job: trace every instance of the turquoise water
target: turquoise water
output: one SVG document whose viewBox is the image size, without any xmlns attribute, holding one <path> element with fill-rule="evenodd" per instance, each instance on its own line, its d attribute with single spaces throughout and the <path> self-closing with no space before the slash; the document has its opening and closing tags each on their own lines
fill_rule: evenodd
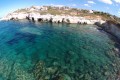
<svg viewBox="0 0 120 80">
<path fill-rule="evenodd" d="M 102 32 L 97 30 L 95 25 L 86 25 L 68 24 L 64 24 L 36 23 L 28 22 L 24 21 L 20 22 L 16 21 L 9 21 L 7 22 L 0 22 L 0 80 L 115 80 L 117 77 L 117 73 L 120 69 L 120 60 L 119 56 L 114 50 L 115 46 L 115 42 L 110 39 L 108 35 L 104 32 L 102 30 Z"/>
</svg>

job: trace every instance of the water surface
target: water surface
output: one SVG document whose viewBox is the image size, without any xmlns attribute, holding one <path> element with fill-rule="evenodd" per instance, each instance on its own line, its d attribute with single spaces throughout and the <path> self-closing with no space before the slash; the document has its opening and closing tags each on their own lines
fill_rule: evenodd
<svg viewBox="0 0 120 80">
<path fill-rule="evenodd" d="M 119 56 L 115 50 L 115 42 L 110 39 L 108 35 L 104 32 L 102 30 L 102 32 L 97 30 L 95 25 L 87 25 L 67 24 L 63 24 L 37 23 L 27 22 L 9 21 L 7 22 L 0 22 L 0 80 L 114 80 L 118 77 L 117 74 L 120 69 L 120 60 Z"/>
</svg>

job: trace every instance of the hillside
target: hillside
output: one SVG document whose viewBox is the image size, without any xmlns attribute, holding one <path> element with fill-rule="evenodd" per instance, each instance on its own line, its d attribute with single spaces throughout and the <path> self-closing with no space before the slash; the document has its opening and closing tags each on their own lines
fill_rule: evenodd
<svg viewBox="0 0 120 80">
<path fill-rule="evenodd" d="M 14 13 L 9 13 L 9 14 L 1 19 L 2 20 L 15 20 L 26 19 L 26 18 L 30 20 L 37 21 L 42 21 L 46 22 L 51 21 L 49 22 L 54 22 L 58 23 L 59 22 L 74 23 L 91 24 L 95 24 L 97 22 L 101 23 L 99 24 L 105 23 L 105 22 L 110 20 L 117 23 L 120 23 L 120 18 L 117 17 L 108 13 L 101 12 L 92 10 L 88 10 L 75 8 L 66 7 L 66 6 L 61 7 L 53 6 L 32 6 L 28 8 L 19 9 L 13 12 Z"/>
<path fill-rule="evenodd" d="M 22 13 L 20 12 L 29 13 L 33 12 L 40 13 L 42 15 L 50 14 L 55 15 L 66 15 L 75 16 L 88 18 L 93 19 L 98 19 L 107 20 L 111 20 L 115 21 L 120 22 L 120 18 L 117 17 L 117 16 L 109 14 L 110 13 L 98 12 L 100 11 L 88 10 L 81 9 L 66 7 L 62 7 L 48 6 L 33 6 L 29 8 L 19 9 L 14 12 L 15 13 Z"/>
</svg>

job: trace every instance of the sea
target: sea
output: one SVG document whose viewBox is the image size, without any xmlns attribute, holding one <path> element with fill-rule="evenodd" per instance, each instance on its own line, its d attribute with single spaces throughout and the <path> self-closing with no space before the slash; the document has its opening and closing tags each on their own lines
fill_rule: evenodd
<svg viewBox="0 0 120 80">
<path fill-rule="evenodd" d="M 120 56 L 116 45 L 117 43 L 112 37 L 111 35 L 101 30 L 98 30 L 96 25 L 82 25 L 78 24 L 52 23 L 41 23 L 26 21 L 22 20 L 24 21 L 0 21 L 0 80 L 116 80 L 119 78 L 120 74 Z"/>
</svg>

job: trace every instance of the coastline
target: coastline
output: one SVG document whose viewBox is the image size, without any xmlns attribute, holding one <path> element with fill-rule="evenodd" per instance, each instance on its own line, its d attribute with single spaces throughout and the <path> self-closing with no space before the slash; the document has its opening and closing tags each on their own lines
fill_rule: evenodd
<svg viewBox="0 0 120 80">
<path fill-rule="evenodd" d="M 99 27 L 98 30 L 103 30 L 113 36 L 116 37 L 116 38 L 119 42 L 120 38 L 120 28 L 118 28 L 118 26 L 114 23 L 110 21 L 105 20 L 101 17 L 105 17 L 103 16 L 97 16 L 97 18 L 90 15 L 93 14 L 94 16 L 95 11 L 91 11 L 90 9 L 87 13 L 85 11 L 85 14 L 90 14 L 88 15 L 90 16 L 77 16 L 76 17 L 76 12 L 75 12 L 74 13 L 74 9 L 66 7 L 59 7 L 43 6 L 32 6 L 32 7 L 19 10 L 15 11 L 16 12 L 11 13 L 4 17 L 0 19 L 0 21 L 4 21 L 15 20 L 19 21 L 20 20 L 26 20 L 34 22 L 41 22 L 39 23 L 43 22 L 56 23 L 60 24 L 58 23 L 62 23 L 74 24 L 78 24 L 82 25 L 80 24 L 87 25 L 85 24 L 92 25 L 97 25 Z M 49 12 L 54 11 L 55 11 L 58 10 L 58 12 L 61 11 L 64 13 L 64 10 L 66 13 L 66 11 L 70 12 L 69 11 L 73 10 L 72 15 L 68 13 L 69 14 L 64 14 L 60 13 L 59 15 L 55 12 L 57 14 L 52 14 Z M 79 10 L 77 11 L 81 11 L 83 10 L 76 9 L 75 11 Z M 45 10 L 46 14 L 42 14 L 42 12 L 44 12 Z M 78 12 L 77 14 L 78 15 Z"/>
<path fill-rule="evenodd" d="M 34 13 L 26 14 L 22 13 L 24 14 L 12 14 L 8 16 L 2 18 L 1 20 L 7 21 L 10 20 L 20 20 L 27 19 L 31 21 L 42 22 L 47 22 L 60 23 L 64 23 L 62 22 L 67 23 L 72 23 L 87 24 L 95 24 L 96 22 L 100 22 L 98 23 L 103 24 L 105 21 L 97 19 L 87 19 L 83 17 L 79 17 L 67 15 L 68 16 L 57 15 L 53 15 L 49 14 L 45 15 L 35 14 L 36 13 L 32 14 Z"/>
<path fill-rule="evenodd" d="M 37 61 L 34 68 L 37 72 L 38 71 L 40 70 L 35 66 L 41 66 L 45 67 L 45 70 L 50 70 L 48 69 L 52 70 L 56 70 L 57 71 L 65 69 L 64 68 L 65 67 L 65 68 L 67 67 L 65 66 L 64 65 L 62 69 L 61 67 L 60 70 L 58 67 L 54 67 L 57 68 L 58 68 L 57 70 L 52 67 L 54 66 L 47 67 L 43 66 L 42 61 L 43 63 L 42 59 L 40 63 L 40 60 L 38 63 Z M 75 55 L 74 52 L 69 51 L 67 52 L 66 53 L 65 58 L 67 58 L 68 59 L 73 57 L 73 59 L 74 59 L 78 62 L 75 57 L 79 55 Z M 103 69 L 104 73 L 102 74 L 105 76 L 110 76 L 107 74 L 112 74 L 110 71 L 105 71 L 103 68 L 107 66 L 105 65 L 101 67 L 104 67 L 100 69 Z M 114 60 L 115 59 L 116 60 L 114 56 L 111 55 L 115 55 L 113 54 L 111 52 L 108 56 L 106 53 L 107 57 L 111 57 L 109 56 L 114 57 L 110 59 Z M 67 75 L 71 80 L 73 77 L 74 76 L 70 76 L 69 72 L 70 73 L 69 71 L 68 73 L 64 74 Z M 56 61 L 51 64 L 55 65 L 54 64 L 58 66 L 59 66 L 59 63 Z M 34 34 L 35 33 L 31 31 L 33 30 L 34 32 L 34 30 L 32 27 L 30 30 L 30 33 Z M 49 23 L 53 25 L 55 24 L 58 25 L 62 24 L 60 23 L 61 24 L 56 23 Z M 26 21 L 20 20 L 17 21 L 17 20 L 12 21 L 14 22 L 18 21 L 17 22 L 21 21 L 25 22 Z M 114 76 L 116 79 L 117 74 L 116 74 L 118 72 L 116 71 L 115 70 L 116 73 L 114 73 L 115 75 Z M 117 51 L 117 48 L 110 48 L 113 50 Z M 40 22 L 35 22 L 29 21 L 34 24 L 35 24 Z M 87 50 L 90 48 L 88 47 L 83 48 L 86 50 Z M 48 57 L 51 58 L 49 59 L 48 60 L 47 62 L 51 60 L 50 59 L 52 58 L 50 57 L 49 56 L 49 54 Z M 58 78 L 54 77 L 52 77 L 56 80 Z M 93 77 L 92 76 L 88 74 L 92 79 Z M 102 39 L 103 38 L 99 38 L 104 41 L 104 38 Z M 53 59 L 56 59 L 56 57 L 52 57 Z M 21 30 L 25 31 L 25 28 L 23 27 L 24 29 Z M 87 72 L 86 74 L 84 73 L 81 74 L 87 75 Z M 116 55 L 120 55 L 117 53 L 116 53 L 115 54 Z M 69 25 L 74 25 L 72 24 L 66 24 Z M 53 40 L 55 39 L 52 38 L 53 43 L 54 41 Z M 112 65 L 116 64 L 113 62 L 114 63 L 110 65 Z M 80 78 L 84 79 L 84 75 L 83 77 Z M 94 28 L 91 27 L 93 31 Z M 63 35 L 67 33 L 62 33 Z M 101 40 L 100 43 L 103 43 Z M 72 67 L 70 66 L 69 66 L 67 68 L 71 67 L 70 68 Z M 95 51 L 100 52 L 98 50 Z M 7 26 L 10 28 L 12 27 Z M 92 46 L 91 50 L 93 48 L 94 49 Z M 39 68 L 42 70 L 44 69 Z M 71 38 L 74 39 L 74 38 L 75 37 Z M 40 64 L 41 63 L 41 65 L 37 65 Z M 24 65 L 22 64 L 21 64 L 22 66 Z M 86 65 L 86 66 L 90 67 L 87 65 Z M 75 70 L 73 69 L 72 69 L 73 71 Z M 41 74 L 43 74 L 42 71 Z M 97 72 L 96 75 L 98 75 Z M 57 77 L 59 77 L 58 74 Z M 61 76 L 64 77 L 64 76 L 65 75 Z M 29 22 L 28 19 L 27 21 Z M 38 32 L 37 34 L 39 35 Z M 84 37 L 83 40 L 84 42 Z M 38 51 L 37 52 L 39 55 Z M 97 42 L 96 44 L 98 44 Z M 53 46 L 52 44 L 51 46 Z M 104 47 L 103 45 L 102 47 Z M 97 54 L 96 52 L 95 54 Z M 100 57 L 99 55 L 98 57 Z M 108 59 L 107 61 L 109 61 Z M 90 62 L 89 60 L 88 62 Z M 73 65 L 75 65 L 74 63 Z M 85 70 L 87 70 L 86 68 Z M 77 73 L 76 71 L 75 73 Z M 95 74 L 94 72 L 93 74 Z M 23 73 L 22 75 L 24 75 Z M 49 75 L 48 73 L 47 75 Z"/>
<path fill-rule="evenodd" d="M 1 19 L 2 20 L 17 20 L 26 19 L 38 22 L 46 22 L 61 23 L 63 22 L 68 23 L 72 23 L 87 24 L 96 24 L 94 23 L 99 22 L 100 24 L 104 23 L 106 19 L 101 15 L 97 14 L 97 11 L 90 10 L 86 10 L 74 8 L 67 7 L 63 6 L 65 7 L 48 6 L 30 6 L 32 7 L 21 9 L 19 9 L 15 11 L 12 13 L 10 13 Z"/>
</svg>

